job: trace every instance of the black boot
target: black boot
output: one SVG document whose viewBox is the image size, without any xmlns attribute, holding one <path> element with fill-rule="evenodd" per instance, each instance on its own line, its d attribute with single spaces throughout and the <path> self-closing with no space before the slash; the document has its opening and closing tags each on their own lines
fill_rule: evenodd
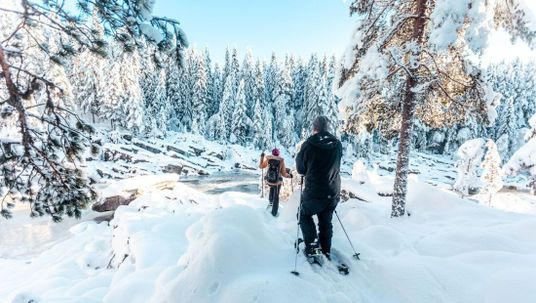
<svg viewBox="0 0 536 303">
<path fill-rule="evenodd" d="M 316 264 L 321 265 L 323 264 L 323 255 L 320 246 L 317 242 L 312 242 L 314 243 L 306 244 L 306 246 L 304 252 L 308 262 L 312 264 Z"/>
</svg>

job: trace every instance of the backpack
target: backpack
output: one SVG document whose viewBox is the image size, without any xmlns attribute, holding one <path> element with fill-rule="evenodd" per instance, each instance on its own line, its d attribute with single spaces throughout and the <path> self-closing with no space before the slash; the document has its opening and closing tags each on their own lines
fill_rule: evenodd
<svg viewBox="0 0 536 303">
<path fill-rule="evenodd" d="M 269 159 L 268 161 L 269 167 L 268 165 L 268 170 L 265 177 L 266 181 L 270 183 L 276 183 L 280 181 L 280 160 L 274 159 Z"/>
</svg>

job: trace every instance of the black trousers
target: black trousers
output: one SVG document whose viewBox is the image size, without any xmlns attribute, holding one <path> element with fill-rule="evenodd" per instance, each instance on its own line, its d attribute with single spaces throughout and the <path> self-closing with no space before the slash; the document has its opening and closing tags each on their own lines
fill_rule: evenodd
<svg viewBox="0 0 536 303">
<path fill-rule="evenodd" d="M 304 242 L 307 248 L 317 239 L 324 254 L 329 254 L 331 250 L 331 243 L 333 232 L 332 218 L 338 201 L 328 200 L 315 200 L 317 201 L 306 202 L 302 204 L 299 220 L 299 222 L 302 232 Z M 316 214 L 318 221 L 318 234 L 313 218 Z"/>
<path fill-rule="evenodd" d="M 276 216 L 278 211 L 279 202 L 279 198 L 281 185 L 276 185 L 278 186 L 270 186 L 269 197 L 269 201 L 272 205 L 272 210 L 271 212 L 273 216 Z"/>
</svg>

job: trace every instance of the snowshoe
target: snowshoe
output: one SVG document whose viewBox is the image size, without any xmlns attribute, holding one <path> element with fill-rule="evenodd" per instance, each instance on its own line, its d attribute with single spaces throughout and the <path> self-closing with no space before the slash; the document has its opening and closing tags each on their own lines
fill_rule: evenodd
<svg viewBox="0 0 536 303">
<path fill-rule="evenodd" d="M 344 275 L 348 275 L 350 272 L 350 267 L 348 266 L 348 262 L 338 251 L 334 250 L 329 254 L 326 254 L 326 259 L 330 261 L 337 269 L 340 274 Z"/>
<path fill-rule="evenodd" d="M 304 254 L 308 262 L 313 265 L 314 264 L 321 266 L 324 264 L 324 256 L 318 243 L 313 243 L 304 249 Z"/>
</svg>

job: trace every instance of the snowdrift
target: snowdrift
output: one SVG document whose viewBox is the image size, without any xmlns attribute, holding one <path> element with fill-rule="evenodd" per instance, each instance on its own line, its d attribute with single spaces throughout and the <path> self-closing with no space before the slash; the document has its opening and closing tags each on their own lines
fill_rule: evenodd
<svg viewBox="0 0 536 303">
<path fill-rule="evenodd" d="M 533 286 L 536 273 L 536 217 L 487 208 L 415 180 L 411 182 L 408 205 L 412 216 L 390 220 L 390 199 L 373 194 L 390 180 L 377 176 L 363 183 L 348 179 L 344 181 L 344 187 L 367 198 L 368 202 L 351 199 L 337 207 L 339 214 L 362 257 L 362 261 L 352 261 L 350 275 L 342 276 L 330 268 L 311 268 L 300 254 L 298 261 L 299 278 L 290 274 L 294 264 L 293 244 L 296 230 L 296 213 L 299 197 L 298 192 L 285 203 L 278 218 L 273 218 L 265 209 L 266 201 L 253 195 L 238 193 L 207 195 L 180 183 L 172 189 L 146 192 L 129 205 L 119 207 L 109 225 L 105 223 L 83 222 L 70 229 L 71 236 L 36 256 L 24 259 L 0 258 L 0 302 L 156 302 L 413 302 L 486 302 L 536 302 Z M 338 223 L 334 221 L 334 247 L 350 259 L 351 249 Z"/>
</svg>

